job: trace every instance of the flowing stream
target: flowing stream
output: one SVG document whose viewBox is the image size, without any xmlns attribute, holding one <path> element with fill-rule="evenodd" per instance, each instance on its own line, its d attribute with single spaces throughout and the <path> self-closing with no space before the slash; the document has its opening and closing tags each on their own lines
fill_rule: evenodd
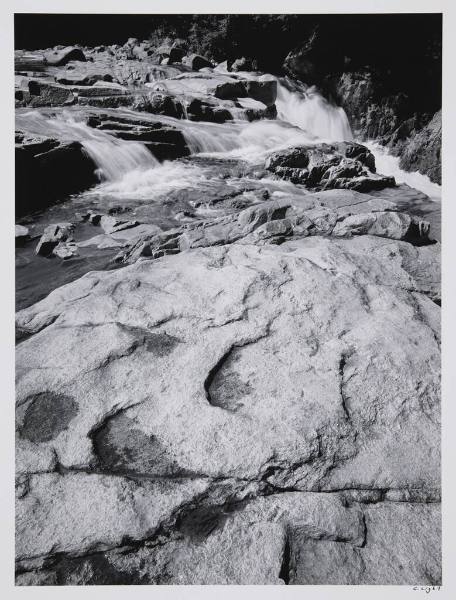
<svg viewBox="0 0 456 600">
<path fill-rule="evenodd" d="M 23 128 L 28 132 L 68 141 L 79 141 L 97 166 L 97 171 L 100 181 L 110 181 L 119 180 L 133 170 L 153 168 L 159 164 L 158 160 L 149 152 L 145 145 L 139 142 L 121 140 L 87 125 L 83 119 L 78 117 L 69 110 L 65 110 L 52 116 L 47 112 L 34 111 L 20 112 L 16 115 L 16 124 L 19 128 Z"/>
<path fill-rule="evenodd" d="M 105 213 L 109 210 L 127 210 L 127 219 L 134 219 L 166 229 L 183 225 L 177 212 L 185 213 L 188 197 L 195 194 L 202 198 L 223 192 L 224 181 L 234 188 L 241 182 L 258 188 L 265 184 L 274 194 L 307 193 L 287 181 L 249 178 L 256 168 L 261 173 L 265 156 L 272 151 L 296 145 L 352 140 L 353 136 L 344 110 L 331 104 L 316 89 L 282 79 L 277 81 L 277 119 L 250 122 L 238 119 L 221 124 L 193 121 L 146 113 L 139 113 L 126 109 L 102 110 L 118 117 L 140 117 L 142 121 L 159 122 L 181 130 L 193 160 L 159 162 L 142 142 L 119 139 L 106 132 L 86 125 L 88 110 L 80 107 L 64 109 L 20 109 L 16 111 L 16 125 L 31 135 L 53 137 L 66 141 L 79 141 L 96 165 L 99 184 L 93 188 L 53 206 L 25 221 L 33 238 L 39 236 L 47 224 L 75 220 L 75 213 L 93 210 Z M 21 308 L 39 300 L 56 287 L 74 279 L 90 270 L 109 268 L 114 250 L 102 250 L 92 247 L 81 247 L 77 258 L 69 261 L 60 261 L 58 269 L 54 262 L 34 256 L 35 241 L 22 248 L 17 248 L 17 307 Z M 368 146 L 376 157 L 377 172 L 394 176 L 398 184 L 404 184 L 400 190 L 391 188 L 376 192 L 398 203 L 401 209 L 429 220 L 439 240 L 440 218 L 440 187 L 419 173 L 407 173 L 399 168 L 399 160 L 389 154 L 385 148 L 369 141 Z M 80 242 L 97 235 L 92 225 L 77 223 L 76 239 Z M 248 164 L 249 174 L 236 175 L 225 166 L 232 164 Z M 195 215 L 217 216 L 217 208 L 197 208 Z M 259 81 L 271 79 L 271 75 L 256 76 Z"/>
<path fill-rule="evenodd" d="M 278 90 L 276 103 L 278 114 L 277 120 L 262 120 L 251 123 L 244 120 L 236 120 L 222 124 L 181 120 L 170 117 L 141 113 L 141 118 L 174 126 L 181 130 L 191 153 L 237 159 L 260 164 L 268 152 L 294 145 L 353 140 L 353 136 L 345 111 L 326 100 L 315 88 L 293 82 L 286 78 L 278 79 L 270 75 L 256 76 L 259 81 L 276 80 Z M 160 164 L 143 143 L 118 139 L 107 133 L 86 125 L 84 112 L 78 109 L 67 109 L 60 112 L 35 110 L 17 111 L 16 122 L 19 127 L 37 135 L 54 136 L 59 139 L 80 142 L 97 166 L 97 174 L 101 184 L 96 192 L 114 194 L 124 197 L 130 193 L 146 198 L 153 192 L 155 186 L 162 187 L 167 181 L 170 186 L 189 185 L 191 179 L 199 176 L 196 170 L 180 164 L 172 165 L 168 163 Z M 405 183 L 423 192 L 433 200 L 440 200 L 441 188 L 419 173 L 407 173 L 399 168 L 399 160 L 388 153 L 385 148 L 374 142 L 366 143 L 376 157 L 377 171 L 382 174 L 393 175 L 398 183 Z M 131 111 L 116 109 L 117 114 L 139 114 Z M 249 78 L 256 77 L 249 72 Z"/>
</svg>

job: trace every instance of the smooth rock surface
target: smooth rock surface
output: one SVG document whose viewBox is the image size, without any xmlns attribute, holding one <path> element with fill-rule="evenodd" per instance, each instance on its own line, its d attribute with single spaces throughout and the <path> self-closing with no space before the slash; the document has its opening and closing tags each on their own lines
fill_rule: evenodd
<svg viewBox="0 0 456 600">
<path fill-rule="evenodd" d="M 413 247 L 409 243 L 365 235 L 345 240 L 314 237 L 261 247 L 247 244 L 197 249 L 154 261 L 145 260 L 111 273 L 92 273 L 51 293 L 45 300 L 17 314 L 18 328 L 29 336 L 17 349 L 18 396 L 17 425 L 19 583 L 42 582 L 84 583 L 114 576 L 131 583 L 318 583 L 326 578 L 334 562 L 341 565 L 334 583 L 381 583 L 431 584 L 439 581 L 439 544 L 434 521 L 438 513 L 439 459 L 439 308 L 427 295 L 435 283 L 422 275 L 434 273 L 439 258 L 436 246 Z M 66 398 L 52 401 L 68 425 L 44 430 L 36 400 L 51 392 Z M 346 509 L 339 496 L 340 489 L 359 490 Z M 109 569 L 101 571 L 88 555 L 96 547 Z M 379 504 L 365 504 L 369 491 Z M 167 542 L 157 546 L 159 527 Z M 384 500 L 385 489 L 399 505 Z M 414 273 L 418 263 L 433 265 Z M 61 559 L 48 562 L 57 551 Z"/>
</svg>

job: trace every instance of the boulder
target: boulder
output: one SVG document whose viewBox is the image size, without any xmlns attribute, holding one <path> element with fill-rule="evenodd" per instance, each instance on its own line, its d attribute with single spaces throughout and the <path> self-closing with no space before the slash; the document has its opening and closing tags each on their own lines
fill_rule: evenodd
<svg viewBox="0 0 456 600">
<path fill-rule="evenodd" d="M 247 96 L 246 88 L 244 82 L 235 80 L 229 80 L 215 85 L 213 93 L 216 98 L 225 99 L 235 99 L 239 97 L 243 97 Z"/>
<path fill-rule="evenodd" d="M 71 61 L 75 61 L 86 62 L 86 57 L 81 49 L 73 46 L 69 46 L 52 52 L 48 52 L 44 54 L 46 60 L 48 65 L 55 66 L 62 66 L 66 64 Z"/>
<path fill-rule="evenodd" d="M 227 73 L 229 70 L 228 65 L 228 61 L 226 60 L 224 61 L 217 64 L 217 65 L 214 69 L 214 71 L 223 73 Z"/>
<path fill-rule="evenodd" d="M 73 104 L 75 101 L 75 97 L 71 89 L 60 85 L 47 83 L 36 80 L 30 80 L 28 84 L 28 89 L 30 96 L 29 105 L 33 107 L 50 106 L 64 106 Z"/>
<path fill-rule="evenodd" d="M 69 195 L 89 188 L 98 181 L 95 173 L 96 165 L 83 149 L 79 142 L 63 143 L 47 138 L 47 149 L 42 151 L 44 140 L 37 144 L 18 144 L 15 151 L 16 213 L 19 217 L 25 215 L 64 199 Z"/>
<path fill-rule="evenodd" d="M 183 118 L 184 114 L 184 110 L 183 103 L 171 95 L 158 92 L 153 92 L 139 98 L 133 103 L 133 109 L 136 110 L 148 112 L 155 114 L 160 114 L 176 118 Z"/>
<path fill-rule="evenodd" d="M 197 54 L 191 54 L 182 60 L 183 64 L 184 64 L 190 67 L 195 71 L 197 71 L 206 67 L 213 67 L 213 64 L 209 60 L 202 56 Z"/>
<path fill-rule="evenodd" d="M 171 125 L 167 125 L 160 121 L 154 122 L 150 120 L 146 120 L 137 115 L 125 116 L 123 115 L 118 117 L 111 113 L 104 114 L 99 112 L 96 117 L 89 117 L 88 122 L 90 126 L 99 128 L 107 132 L 112 135 L 125 140 L 138 141 L 144 144 L 157 159 L 161 161 L 186 156 L 190 154 L 186 141 L 181 131 Z"/>
<path fill-rule="evenodd" d="M 178 63 L 182 62 L 182 60 L 186 52 L 187 51 L 183 48 L 178 46 L 173 45 L 170 50 L 168 58 L 168 62 L 165 64 L 171 64 Z"/>
<path fill-rule="evenodd" d="M 277 81 L 273 80 L 269 81 L 265 81 L 245 80 L 246 95 L 249 97 L 261 102 L 267 106 L 273 106 L 277 97 Z"/>
<path fill-rule="evenodd" d="M 66 260 L 78 255 L 78 248 L 75 242 L 60 242 L 52 249 L 52 254 L 64 260 Z"/>
<path fill-rule="evenodd" d="M 337 223 L 333 231 L 333 235 L 338 236 L 367 235 L 373 235 L 392 239 L 413 241 L 415 240 L 428 240 L 430 225 L 426 222 L 406 214 L 394 212 L 378 212 L 374 213 L 362 213 L 355 215 L 349 216 Z"/>
<path fill-rule="evenodd" d="M 271 154 L 267 157 L 265 164 L 265 168 L 272 171 L 279 167 L 283 167 L 304 169 L 309 165 L 310 157 L 310 153 L 307 147 L 303 146 L 298 147 L 293 147 L 278 151 Z"/>
<path fill-rule="evenodd" d="M 47 257 L 51 255 L 56 247 L 60 242 L 72 241 L 75 227 L 73 223 L 60 223 L 56 224 L 53 224 L 46 227 L 35 249 L 35 253 Z M 64 245 L 61 249 L 64 254 Z"/>
<path fill-rule="evenodd" d="M 367 192 L 395 186 L 395 181 L 393 177 L 379 175 L 375 173 L 375 157 L 365 146 L 351 142 L 331 144 L 319 144 L 289 148 L 272 153 L 266 159 L 265 168 L 273 172 L 279 177 L 317 189 L 351 189 L 361 192 Z"/>
</svg>

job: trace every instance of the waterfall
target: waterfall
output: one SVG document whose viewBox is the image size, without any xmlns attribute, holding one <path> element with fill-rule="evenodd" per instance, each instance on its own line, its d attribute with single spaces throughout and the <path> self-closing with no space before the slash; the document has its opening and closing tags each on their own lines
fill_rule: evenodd
<svg viewBox="0 0 456 600">
<path fill-rule="evenodd" d="M 265 81 L 273 79 L 277 82 L 277 93 L 276 106 L 279 119 L 292 125 L 298 127 L 309 135 L 320 141 L 352 141 L 353 136 L 347 116 L 343 108 L 334 105 L 321 95 L 314 85 L 310 87 L 290 80 L 286 78 L 273 78 L 269 75 L 264 75 L 258 79 Z"/>
<path fill-rule="evenodd" d="M 180 125 L 183 135 L 189 149 L 192 154 L 201 153 L 219 153 L 228 152 L 239 147 L 240 141 L 239 137 L 241 129 L 239 125 L 232 123 L 220 125 L 202 122 L 193 123 L 189 121 Z"/>
<path fill-rule="evenodd" d="M 29 133 L 50 137 L 54 136 L 58 139 L 71 142 L 79 141 L 87 153 L 97 166 L 97 174 L 101 181 L 114 181 L 119 180 L 128 173 L 134 170 L 143 170 L 152 168 L 158 165 L 158 161 L 149 151 L 144 144 L 139 142 L 122 140 L 97 129 L 90 127 L 84 122 L 76 119 L 74 115 L 66 111 L 50 116 L 38 111 L 33 111 L 16 115 L 16 124 L 19 129 L 23 128 Z"/>
</svg>

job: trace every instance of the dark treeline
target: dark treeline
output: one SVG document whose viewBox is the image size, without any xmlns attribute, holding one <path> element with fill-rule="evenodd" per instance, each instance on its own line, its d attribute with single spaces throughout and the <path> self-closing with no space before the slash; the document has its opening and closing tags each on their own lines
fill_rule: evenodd
<svg viewBox="0 0 456 600">
<path fill-rule="evenodd" d="M 402 91 L 422 100 L 423 110 L 435 110 L 440 106 L 441 68 L 441 36 L 442 18 L 440 14 L 312 15 L 295 14 L 275 15 L 150 15 L 66 14 L 62 15 L 18 14 L 15 19 L 15 46 L 19 49 L 37 49 L 60 45 L 79 44 L 89 46 L 118 43 L 123 44 L 130 37 L 149 39 L 157 43 L 178 37 L 187 41 L 189 50 L 203 54 L 217 61 L 244 56 L 256 60 L 259 69 L 281 75 L 284 59 L 290 51 L 305 44 L 316 32 L 311 56 L 322 72 L 329 74 L 366 68 L 375 70 L 388 88 L 385 92 Z"/>
</svg>

